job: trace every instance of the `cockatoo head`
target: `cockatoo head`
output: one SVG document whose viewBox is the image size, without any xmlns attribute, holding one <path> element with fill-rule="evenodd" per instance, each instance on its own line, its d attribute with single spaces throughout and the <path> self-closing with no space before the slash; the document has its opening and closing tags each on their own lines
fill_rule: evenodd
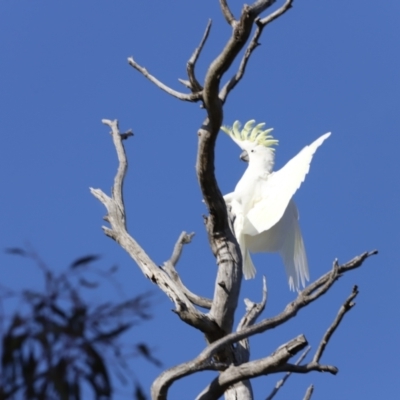
<svg viewBox="0 0 400 400">
<path fill-rule="evenodd" d="M 222 126 L 221 130 L 228 134 L 232 139 L 243 151 L 240 157 L 243 161 L 249 161 L 250 164 L 261 163 L 268 169 L 272 169 L 274 161 L 274 149 L 272 146 L 277 145 L 279 141 L 273 138 L 269 133 L 273 130 L 272 128 L 265 130 L 261 129 L 265 126 L 265 123 L 261 123 L 254 126 L 256 120 L 250 120 L 245 124 L 243 129 L 240 131 L 241 125 L 239 121 L 235 121 L 232 127 Z"/>
</svg>

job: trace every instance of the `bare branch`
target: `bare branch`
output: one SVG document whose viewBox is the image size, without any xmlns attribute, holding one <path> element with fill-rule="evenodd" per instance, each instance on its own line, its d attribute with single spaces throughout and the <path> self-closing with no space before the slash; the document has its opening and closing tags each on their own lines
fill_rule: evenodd
<svg viewBox="0 0 400 400">
<path fill-rule="evenodd" d="M 158 87 L 167 93 L 176 98 L 185 101 L 192 102 L 196 102 L 200 100 L 202 96 L 201 92 L 187 94 L 179 92 L 169 87 L 150 74 L 146 69 L 138 64 L 132 57 L 128 57 L 128 62 L 132 67 L 138 71 Z"/>
<path fill-rule="evenodd" d="M 248 299 L 245 299 L 246 309 L 246 313 L 239 323 L 237 331 L 241 331 L 248 326 L 252 325 L 263 311 L 265 307 L 267 300 L 267 289 L 266 278 L 267 277 L 263 276 L 263 282 L 262 301 L 259 303 L 254 303 Z"/>
<path fill-rule="evenodd" d="M 126 230 L 125 211 L 123 197 L 123 184 L 127 168 L 127 163 L 123 140 L 118 128 L 118 121 L 104 120 L 102 122 L 110 127 L 113 140 L 117 153 L 119 164 L 112 190 L 111 198 L 99 189 L 90 189 L 92 194 L 103 203 L 108 212 L 106 219 L 110 224 L 112 228 L 103 227 L 105 234 L 115 240 L 135 261 L 146 277 L 159 286 L 162 291 L 174 302 L 176 309 L 175 311 L 183 321 L 205 333 L 216 334 L 219 330 L 218 326 L 207 316 L 197 310 L 171 278 L 160 268 L 154 263 L 139 244 L 130 236 Z"/>
<path fill-rule="evenodd" d="M 314 362 L 310 362 L 309 364 L 303 365 L 287 364 L 283 365 L 280 367 L 275 371 L 273 372 L 280 372 L 287 371 L 299 373 L 307 373 L 315 371 L 320 372 L 328 372 L 334 375 L 336 375 L 338 371 L 338 369 L 334 366 L 328 365 L 324 365 Z"/>
<path fill-rule="evenodd" d="M 336 376 L 338 369 L 330 365 L 322 365 L 318 363 L 311 362 L 303 366 L 297 365 L 303 359 L 303 355 L 295 364 L 287 364 L 285 362 L 304 347 L 308 343 L 302 334 L 291 341 L 281 346 L 270 356 L 255 361 L 244 363 L 240 365 L 231 365 L 220 373 L 219 377 L 213 380 L 211 384 L 205 388 L 202 392 L 196 399 L 201 400 L 211 400 L 220 397 L 231 386 L 236 383 L 260 376 L 285 371 L 289 371 L 286 375 L 284 379 L 277 383 L 282 386 L 292 372 L 300 373 L 319 372 L 328 372 Z M 267 399 L 273 398 L 279 388 L 279 386 Z"/>
<path fill-rule="evenodd" d="M 199 137 L 196 170 L 203 197 L 210 214 L 206 220 L 206 224 L 210 245 L 218 265 L 218 272 L 210 316 L 224 332 L 231 332 L 234 318 L 234 312 L 237 306 L 242 276 L 240 249 L 234 236 L 229 228 L 226 206 L 215 178 L 214 167 L 214 151 L 216 139 L 223 120 L 223 103 L 219 97 L 221 79 L 245 45 L 250 35 L 255 20 L 261 12 L 275 2 L 271 1 L 258 1 L 252 6 L 244 6 L 239 20 L 234 24 L 231 36 L 224 48 L 211 64 L 205 76 L 202 101 L 207 112 L 207 118 L 198 132 Z"/>
<path fill-rule="evenodd" d="M 167 271 L 171 278 L 180 289 L 190 301 L 193 304 L 198 306 L 209 310 L 211 308 L 212 304 L 212 300 L 208 298 L 200 296 L 192 292 L 184 285 L 176 271 L 169 268 L 169 264 L 165 264 L 163 268 Z"/>
<path fill-rule="evenodd" d="M 359 256 L 355 257 L 351 260 L 345 264 L 339 267 L 339 274 L 342 274 L 353 269 L 357 268 L 361 266 L 365 260 L 371 256 L 376 255 L 378 254 L 378 250 L 372 250 L 374 251 L 366 252 L 363 253 Z"/>
<path fill-rule="evenodd" d="M 285 383 L 292 373 L 293 372 L 287 372 L 283 378 L 277 382 L 274 388 L 270 394 L 266 399 L 267 400 L 272 400 L 275 396 L 279 390 Z M 299 365 L 301 363 L 308 353 L 310 351 L 311 347 L 309 346 L 301 355 L 297 361 L 296 361 L 295 365 Z"/>
<path fill-rule="evenodd" d="M 330 339 L 342 320 L 344 316 L 354 305 L 353 300 L 357 296 L 358 292 L 357 286 L 354 286 L 353 290 L 340 309 L 335 319 L 325 333 L 311 362 L 303 366 L 299 366 L 299 361 L 294 365 L 285 364 L 282 368 L 291 372 L 304 373 L 312 371 L 329 372 L 335 375 L 338 371 L 338 368 L 328 365 L 322 365 L 318 363 Z M 310 398 L 313 390 L 313 386 L 310 386 L 306 394 L 306 398 Z M 335 259 L 334 268 L 338 270 L 337 262 Z M 271 392 L 271 394 L 275 395 L 276 391 Z M 271 395 L 267 400 L 272 399 Z M 287 380 L 288 374 L 285 377 Z"/>
<path fill-rule="evenodd" d="M 323 295 L 333 284 L 340 275 L 346 272 L 361 266 L 366 259 L 371 256 L 377 254 L 376 250 L 370 252 L 366 252 L 354 258 L 345 264 L 338 266 L 334 262 L 334 268 L 298 294 L 297 298 L 291 303 L 286 306 L 283 312 L 274 317 L 262 321 L 254 325 L 244 328 L 242 331 L 229 334 L 211 344 L 206 348 L 194 359 L 186 363 L 173 367 L 161 375 L 154 381 L 153 386 L 152 393 L 157 393 L 168 389 L 173 382 L 181 378 L 184 370 L 185 376 L 193 372 L 187 372 L 194 367 L 206 369 L 204 366 L 219 350 L 243 339 L 276 327 L 297 315 L 298 311 L 309 304 L 317 298 Z M 282 365 L 273 372 L 290 372 L 307 373 L 311 371 L 329 372 L 335 375 L 338 371 L 336 367 L 312 362 L 304 366 L 289 364 Z M 158 399 L 163 399 L 166 397 L 161 397 Z"/>
<path fill-rule="evenodd" d="M 210 309 L 212 301 L 211 300 L 197 295 L 190 291 L 182 282 L 175 268 L 178 261 L 182 253 L 183 245 L 191 242 L 194 233 L 188 234 L 186 232 L 182 232 L 175 245 L 173 253 L 170 259 L 166 262 L 164 264 L 162 268 L 166 271 L 172 280 L 177 284 L 180 289 L 192 303 L 201 307 L 208 309 Z"/>
<path fill-rule="evenodd" d="M 248 326 L 252 325 L 263 311 L 265 307 L 267 300 L 267 290 L 266 279 L 263 275 L 263 292 L 262 301 L 259 303 L 255 303 L 247 299 L 244 300 L 246 305 L 246 312 L 241 320 L 238 325 L 237 331 L 241 331 Z M 249 361 L 250 357 L 250 347 L 248 338 L 244 338 L 238 342 L 234 352 L 237 364 L 241 364 Z"/>
<path fill-rule="evenodd" d="M 186 243 L 187 244 L 191 243 L 192 239 L 195 234 L 194 232 L 187 234 L 186 232 L 182 232 L 179 237 L 174 247 L 173 253 L 169 261 L 175 268 L 176 266 L 182 253 L 183 247 Z"/>
<path fill-rule="evenodd" d="M 248 326 L 252 325 L 263 311 L 265 307 L 267 299 L 267 290 L 266 279 L 264 275 L 263 280 L 263 288 L 262 299 L 260 303 L 255 303 L 248 299 L 244 300 L 246 307 L 246 312 L 238 325 L 237 332 Z M 228 387 L 224 395 L 226 399 L 253 399 L 253 394 L 251 385 L 249 379 L 244 379 Z M 233 357 L 236 365 L 247 363 L 250 358 L 250 346 L 248 338 L 244 338 L 236 344 L 238 345 L 233 348 Z"/>
<path fill-rule="evenodd" d="M 248 61 L 253 51 L 260 45 L 258 41 L 261 35 L 263 30 L 263 26 L 259 24 L 259 20 L 256 20 L 257 27 L 252 39 L 247 48 L 243 56 L 241 61 L 237 72 L 224 86 L 221 90 L 219 96 L 222 102 L 224 103 L 230 91 L 237 85 L 244 75 Z"/>
<path fill-rule="evenodd" d="M 288 371 L 300 373 L 306 373 L 312 371 L 329 372 L 335 375 L 338 371 L 337 367 L 332 366 L 319 364 L 319 361 L 330 339 L 342 320 L 344 315 L 356 304 L 352 302 L 358 293 L 358 289 L 355 285 L 351 294 L 346 300 L 340 309 L 335 319 L 328 329 L 324 335 L 314 356 L 311 362 L 303 366 L 286 364 L 283 368 Z M 335 261 L 334 266 L 335 270 L 339 269 L 337 265 L 337 261 Z"/>
<path fill-rule="evenodd" d="M 203 92 L 203 102 L 208 115 L 198 133 L 198 147 L 196 169 L 199 184 L 202 191 L 203 197 L 210 214 L 206 219 L 206 225 L 211 249 L 216 258 L 218 269 L 212 307 L 210 311 L 210 318 L 215 321 L 224 332 L 228 333 L 232 331 L 235 310 L 237 306 L 242 278 L 242 272 L 241 253 L 237 241 L 229 227 L 226 206 L 216 180 L 214 163 L 215 153 L 215 143 L 223 118 L 222 102 L 218 99 L 220 79 L 230 66 L 248 39 L 254 19 L 247 13 L 248 9 L 245 5 L 240 20 L 235 26 L 231 36 L 223 50 L 211 64 L 206 74 Z"/>
<path fill-rule="evenodd" d="M 222 102 L 225 102 L 228 95 L 231 90 L 237 85 L 244 75 L 248 61 L 252 53 L 260 44 L 258 41 L 262 33 L 265 26 L 269 23 L 276 19 L 290 9 L 294 0 L 287 0 L 284 5 L 273 13 L 266 17 L 260 20 L 261 19 L 256 18 L 255 22 L 257 26 L 256 30 L 243 56 L 241 61 L 237 72 L 224 86 L 221 90 L 219 96 Z M 265 4 L 261 7 L 268 7 L 276 1 L 268 2 L 270 1 L 258 2 Z"/>
<path fill-rule="evenodd" d="M 158 378 L 154 381 L 151 387 L 151 396 L 152 400 L 167 400 L 168 396 L 168 390 L 171 385 L 175 380 L 180 379 L 193 374 L 197 372 L 208 370 L 220 371 L 224 370 L 229 367 L 225 364 L 212 361 L 206 361 L 201 363 L 194 363 L 190 362 L 179 365 L 173 368 L 174 370 L 174 377 L 175 378 L 171 379 L 171 369 L 165 371 L 160 374 Z"/>
<path fill-rule="evenodd" d="M 245 5 L 242 11 L 240 19 L 234 27 L 228 42 L 222 51 L 211 64 L 207 72 L 204 83 L 203 98 L 208 115 L 209 120 L 207 125 L 210 125 L 208 129 L 212 139 L 217 135 L 222 122 L 223 112 L 221 102 L 218 95 L 220 81 L 223 75 L 229 68 L 247 41 L 250 35 L 253 23 L 257 15 L 250 14 L 250 7 Z M 207 205 L 209 198 L 205 197 L 205 201 Z"/>
<path fill-rule="evenodd" d="M 233 27 L 236 22 L 236 21 L 228 5 L 226 0 L 220 0 L 220 4 L 222 12 L 225 18 L 229 25 L 230 25 Z"/>
<path fill-rule="evenodd" d="M 289 371 L 284 378 L 277 385 L 281 384 L 276 390 L 271 393 L 267 400 L 273 398 L 278 390 L 288 378 L 292 372 L 303 373 L 307 373 L 315 371 L 322 372 L 328 372 L 335 375 L 338 371 L 336 367 L 329 365 L 322 365 L 313 361 L 304 366 L 299 365 L 309 351 L 310 347 L 306 350 L 295 364 L 288 364 L 284 362 L 290 358 L 304 347 L 308 343 L 302 334 L 291 341 L 281 346 L 270 356 L 265 358 L 235 366 L 231 366 L 219 375 L 202 393 L 202 397 L 197 398 L 202 400 L 213 399 L 220 395 L 220 391 L 225 392 L 227 387 L 234 382 L 246 380 L 257 377 L 262 375 L 266 375 L 283 371 Z M 288 354 L 283 353 L 281 351 L 289 349 Z"/>
<path fill-rule="evenodd" d="M 229 386 L 225 392 L 224 393 L 224 399 L 227 400 L 238 400 L 236 399 L 245 400 L 252 400 L 254 399 L 252 387 L 250 381 L 251 380 L 242 380 L 233 385 Z"/>
<path fill-rule="evenodd" d="M 210 30 L 212 22 L 213 21 L 209 20 L 206 29 L 199 45 L 194 51 L 187 63 L 187 73 L 189 78 L 188 87 L 185 80 L 185 84 L 182 80 L 179 80 L 194 92 L 201 92 L 203 89 L 199 82 L 197 80 L 195 76 L 195 71 L 194 71 L 197 60 L 201 52 L 208 37 Z"/>
<path fill-rule="evenodd" d="M 313 358 L 314 363 L 319 361 L 331 337 L 339 325 L 342 320 L 344 316 L 355 304 L 353 301 L 358 294 L 358 290 L 357 286 L 354 286 L 352 292 L 341 307 L 335 319 L 331 325 L 327 330 L 324 336 L 321 341 L 319 346 Z"/>
<path fill-rule="evenodd" d="M 307 297 L 311 302 L 320 297 L 320 295 L 325 293 L 341 275 L 339 273 L 339 267 L 337 259 L 336 259 L 333 264 L 332 270 L 319 279 L 308 286 L 300 294 Z"/>
<path fill-rule="evenodd" d="M 102 123 L 110 127 L 111 129 L 111 134 L 113 141 L 114 145 L 116 149 L 119 162 L 117 173 L 114 180 L 114 184 L 112 192 L 112 197 L 115 201 L 120 210 L 124 210 L 123 194 L 123 184 L 126 173 L 127 172 L 128 164 L 125 151 L 122 142 L 122 138 L 120 134 L 117 120 L 110 121 L 112 120 L 103 119 Z M 123 217 L 124 227 L 126 228 L 125 222 L 125 217 L 121 215 Z"/>
<path fill-rule="evenodd" d="M 192 88 L 192 86 L 190 82 L 187 80 L 183 80 L 185 79 L 178 78 L 178 80 L 181 84 L 190 89 Z"/>
<path fill-rule="evenodd" d="M 215 177 L 214 166 L 214 152 L 216 140 L 223 118 L 223 105 L 231 91 L 244 76 L 248 62 L 266 25 L 282 15 L 292 7 L 293 0 L 288 0 L 276 11 L 261 20 L 258 16 L 277 0 L 257 0 L 250 6 L 244 5 L 239 20 L 235 20 L 226 0 L 220 0 L 221 10 L 226 20 L 232 27 L 232 34 L 226 45 L 210 66 L 205 76 L 204 89 L 195 77 L 195 66 L 209 34 L 211 25 L 209 21 L 202 39 L 187 63 L 188 80 L 179 80 L 193 93 L 181 93 L 162 83 L 132 58 L 128 58 L 129 64 L 163 91 L 180 100 L 192 102 L 202 101 L 207 113 L 207 117 L 198 132 L 198 148 L 196 170 L 199 183 L 209 215 L 205 220 L 210 245 L 217 262 L 218 270 L 213 300 L 203 298 L 189 291 L 182 282 L 176 270 L 176 266 L 182 253 L 183 245 L 190 242 L 192 236 L 183 232 L 176 243 L 171 257 L 162 267 L 158 267 L 126 230 L 125 210 L 123 199 L 123 183 L 127 168 L 127 161 L 122 141 L 131 136 L 131 132 L 120 134 L 117 121 L 102 120 L 109 125 L 118 157 L 119 165 L 110 197 L 98 189 L 91 189 L 93 195 L 107 207 L 108 214 L 105 218 L 111 227 L 103 227 L 105 234 L 119 243 L 137 263 L 146 277 L 159 286 L 175 303 L 175 311 L 183 321 L 203 332 L 209 345 L 194 359 L 164 372 L 153 382 L 151 398 L 161 400 L 167 399 L 168 389 L 176 380 L 199 371 L 208 370 L 220 371 L 219 376 L 199 395 L 198 399 L 215 399 L 231 390 L 237 395 L 242 388 L 251 398 L 251 387 L 246 380 L 253 377 L 278 372 L 287 372 L 273 396 L 289 377 L 291 372 L 304 373 L 315 371 L 337 373 L 337 367 L 318 364 L 330 338 L 337 328 L 346 312 L 354 305 L 352 301 L 357 294 L 356 288 L 343 305 L 336 318 L 325 334 L 311 362 L 305 365 L 299 365 L 308 349 L 295 364 L 288 363 L 291 357 L 308 345 L 305 337 L 301 335 L 280 347 L 270 356 L 249 362 L 249 337 L 280 325 L 297 315 L 298 311 L 323 295 L 343 273 L 360 266 L 364 260 L 377 252 L 366 252 L 340 267 L 336 260 L 330 271 L 303 290 L 292 303 L 288 304 L 282 312 L 274 317 L 255 323 L 264 309 L 267 299 L 265 277 L 262 301 L 258 304 L 247 301 L 245 315 L 239 323 L 237 332 L 231 334 L 237 306 L 242 278 L 242 261 L 240 248 L 229 224 L 227 209 Z M 220 89 L 221 80 L 249 39 L 254 23 L 258 26 L 242 58 L 236 74 Z M 207 315 L 197 310 L 194 304 L 210 310 Z M 313 389 L 312 385 L 308 390 L 310 398 Z"/>
<path fill-rule="evenodd" d="M 294 0 L 286 0 L 286 2 L 277 10 L 266 17 L 260 20 L 260 23 L 264 26 L 268 24 L 282 15 L 291 8 Z"/>
<path fill-rule="evenodd" d="M 254 4 L 250 6 L 250 10 L 254 15 L 258 16 L 264 11 L 271 6 L 277 1 L 275 0 L 256 0 Z"/>
<path fill-rule="evenodd" d="M 254 325 L 247 327 L 241 331 L 228 335 L 216 343 L 204 350 L 201 356 L 205 356 L 210 351 L 212 354 L 218 346 L 230 344 L 247 337 L 260 333 L 278 326 L 297 315 L 297 312 L 324 294 L 333 284 L 341 274 L 361 266 L 366 259 L 371 256 L 377 254 L 376 250 L 370 252 L 366 252 L 354 258 L 345 264 L 339 266 L 335 263 L 332 270 L 321 277 L 311 284 L 298 294 L 297 298 L 286 306 L 283 312 L 274 317 L 266 319 Z"/>
<path fill-rule="evenodd" d="M 233 384 L 242 380 L 272 373 L 294 355 L 301 350 L 307 345 L 307 341 L 303 335 L 300 335 L 278 348 L 274 353 L 267 357 L 239 365 L 231 365 L 224 371 L 220 373 L 218 377 L 214 379 L 210 385 L 209 384 L 195 400 L 211 400 L 216 399 L 223 395 L 227 388 Z"/>
<path fill-rule="evenodd" d="M 208 326 L 200 328 L 206 333 L 207 340 L 211 343 L 232 331 L 234 315 L 237 305 L 242 277 L 241 255 L 237 241 L 229 227 L 225 203 L 215 178 L 214 167 L 214 149 L 216 140 L 223 118 L 222 103 L 219 98 L 219 89 L 220 79 L 230 66 L 247 41 L 257 14 L 247 6 L 244 6 L 240 19 L 235 25 L 230 39 L 218 57 L 211 63 L 205 78 L 203 92 L 189 95 L 174 91 L 149 74 L 146 69 L 137 64 L 132 57 L 128 59 L 130 65 L 166 92 L 182 100 L 189 101 L 203 100 L 208 116 L 198 133 L 199 140 L 196 170 L 202 193 L 210 214 L 206 221 L 206 225 L 212 250 L 217 259 L 218 271 L 213 301 L 207 321 L 213 321 L 215 328 L 208 330 Z M 182 315 L 182 303 L 177 309 L 180 317 L 192 324 L 200 319 L 196 317 L 192 321 L 191 317 L 196 314 L 188 312 Z M 105 233 L 120 243 L 120 238 L 114 229 L 105 228 Z M 113 204 L 105 199 L 105 195 L 101 195 L 97 192 L 98 198 L 103 200 L 104 204 L 112 210 Z M 186 300 L 180 299 L 184 303 L 189 299 L 174 281 L 174 287 Z M 218 358 L 222 360 L 232 358 L 228 351 L 224 351 L 225 356 Z M 155 271 L 145 274 L 151 279 L 156 279 Z M 168 283 L 163 290 L 168 292 L 169 288 Z M 110 219 L 111 211 L 106 218 L 112 223 Z M 162 285 L 157 280 L 156 284 Z M 122 216 L 125 212 L 119 212 Z"/>
<path fill-rule="evenodd" d="M 304 400 L 310 400 L 313 392 L 314 390 L 314 386 L 312 385 L 310 385 L 307 390 L 303 399 Z"/>
</svg>

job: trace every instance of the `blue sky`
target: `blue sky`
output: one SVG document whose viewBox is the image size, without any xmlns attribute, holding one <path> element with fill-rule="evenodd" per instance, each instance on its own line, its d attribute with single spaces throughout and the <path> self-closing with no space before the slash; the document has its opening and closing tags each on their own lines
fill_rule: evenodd
<svg viewBox="0 0 400 400">
<path fill-rule="evenodd" d="M 167 259 L 181 230 L 197 232 L 192 244 L 186 247 L 178 268 L 184 281 L 194 291 L 205 296 L 212 296 L 216 265 L 208 246 L 201 215 L 206 213 L 195 176 L 196 132 L 206 113 L 197 105 L 178 101 L 159 90 L 126 63 L 130 55 L 166 84 L 183 91 L 177 79 L 185 77 L 186 62 L 200 39 L 210 17 L 214 25 L 197 69 L 199 80 L 228 38 L 231 30 L 222 17 L 216 0 L 203 2 L 177 0 L 163 1 L 0 1 L 0 125 L 2 132 L 0 159 L 1 206 L 0 211 L 0 248 L 29 244 L 53 267 L 60 270 L 76 257 L 88 253 L 101 253 L 104 265 L 119 264 L 119 278 L 127 295 L 155 288 L 123 251 L 100 231 L 105 208 L 89 193 L 89 186 L 109 191 L 116 168 L 116 155 L 107 128 L 100 123 L 102 118 L 119 119 L 121 129 L 133 128 L 136 136 L 125 144 L 130 164 L 125 186 L 125 201 L 130 232 L 158 264 Z M 395 2 L 377 5 L 373 0 L 344 2 L 297 1 L 286 15 L 268 26 L 249 64 L 246 75 L 225 106 L 225 123 L 255 119 L 275 128 L 274 134 L 280 141 L 275 165 L 279 169 L 305 145 L 327 131 L 333 132 L 314 157 L 309 175 L 295 197 L 313 280 L 329 270 L 336 256 L 342 263 L 364 251 L 377 249 L 381 252 L 360 269 L 343 276 L 329 293 L 285 326 L 252 339 L 253 357 L 265 356 L 283 342 L 303 333 L 314 348 L 355 284 L 360 288 L 356 306 L 345 318 L 321 360 L 339 367 L 337 377 L 317 373 L 291 377 L 277 399 L 301 399 L 309 383 L 315 384 L 314 399 L 397 399 L 400 319 L 398 310 L 399 184 L 399 151 L 400 57 L 398 49 L 400 5 Z M 206 344 L 199 333 L 186 326 L 171 312 L 172 304 L 160 292 L 154 309 L 155 319 L 132 332 L 133 340 L 147 340 L 167 367 L 193 358 Z M 255 280 L 243 282 L 242 297 L 260 300 L 262 273 L 268 278 L 269 298 L 264 317 L 275 315 L 295 296 L 289 292 L 281 261 L 275 254 L 253 257 L 259 272 Z M 216 171 L 222 193 L 231 192 L 246 166 L 238 159 L 239 149 L 224 134 L 219 135 L 216 152 Z M 14 288 L 40 287 L 41 281 L 36 269 L 28 262 L 0 253 L 1 282 Z M 205 373 L 182 380 L 171 388 L 171 398 L 194 398 L 214 374 Z M 132 364 L 139 378 L 146 388 L 161 371 L 139 360 Z M 265 398 L 279 376 L 269 376 L 254 380 L 256 398 Z M 229 1 L 237 16 L 243 2 Z M 238 321 L 244 309 L 241 304 L 237 317 Z M 121 388 L 121 399 L 128 396 Z"/>
</svg>

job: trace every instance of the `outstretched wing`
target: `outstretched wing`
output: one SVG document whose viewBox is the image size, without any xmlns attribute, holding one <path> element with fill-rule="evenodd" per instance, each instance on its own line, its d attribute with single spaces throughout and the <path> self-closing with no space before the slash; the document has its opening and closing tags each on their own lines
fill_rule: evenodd
<svg viewBox="0 0 400 400">
<path fill-rule="evenodd" d="M 269 229 L 277 223 L 281 218 L 289 202 L 294 194 L 300 186 L 309 170 L 311 161 L 314 154 L 318 147 L 330 136 L 330 132 L 323 135 L 312 143 L 304 148 L 281 169 L 271 174 L 264 186 L 261 200 L 248 212 L 247 217 L 250 222 L 259 233 Z"/>
</svg>

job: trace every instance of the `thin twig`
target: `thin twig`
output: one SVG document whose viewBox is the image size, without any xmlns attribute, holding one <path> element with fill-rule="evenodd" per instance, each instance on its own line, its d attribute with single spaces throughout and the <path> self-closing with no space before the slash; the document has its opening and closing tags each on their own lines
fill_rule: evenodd
<svg viewBox="0 0 400 400">
<path fill-rule="evenodd" d="M 220 0 L 220 4 L 222 12 L 225 18 L 229 25 L 234 26 L 234 25 L 236 22 L 236 21 L 228 5 L 226 0 Z"/>
<path fill-rule="evenodd" d="M 328 372 L 335 376 L 338 372 L 338 368 L 336 366 L 320 364 L 312 361 L 304 365 L 284 364 L 276 368 L 275 372 L 282 372 L 287 371 L 306 374 L 313 371 L 320 372 Z"/>
<path fill-rule="evenodd" d="M 292 7 L 293 0 L 287 0 L 285 4 L 277 10 L 268 16 L 260 20 L 258 17 L 255 21 L 257 27 L 251 40 L 241 60 L 238 70 L 234 76 L 227 82 L 221 90 L 219 96 L 222 102 L 225 102 L 228 95 L 240 81 L 244 75 L 249 60 L 252 53 L 260 44 L 258 41 L 262 33 L 265 26 L 282 15 Z M 274 1 L 269 4 L 265 3 L 262 7 L 269 7 Z"/>
<path fill-rule="evenodd" d="M 118 124 L 118 120 L 111 120 L 103 119 L 102 123 L 110 127 L 111 129 L 111 134 L 113 141 L 117 154 L 119 162 L 117 173 L 114 179 L 114 185 L 112 189 L 112 198 L 116 203 L 120 210 L 124 210 L 123 191 L 123 187 L 124 181 L 128 166 L 128 163 L 124 147 L 120 133 Z M 124 224 L 124 228 L 126 228 L 126 219 L 124 213 L 121 213 L 122 220 Z"/>
<path fill-rule="evenodd" d="M 250 12 L 258 16 L 264 11 L 271 6 L 277 1 L 275 0 L 256 0 L 250 7 Z"/>
<path fill-rule="evenodd" d="M 340 308 L 338 313 L 335 319 L 325 333 L 315 354 L 313 358 L 314 363 L 319 361 L 331 337 L 339 325 L 342 320 L 344 316 L 355 304 L 352 300 L 359 294 L 357 286 L 354 286 L 352 292 Z"/>
<path fill-rule="evenodd" d="M 163 83 L 153 76 L 143 67 L 138 64 L 132 57 L 128 57 L 128 62 L 132 67 L 138 71 L 158 87 L 174 97 L 184 101 L 193 102 L 198 102 L 201 98 L 201 92 L 187 94 L 179 92 L 171 88 Z"/>
<path fill-rule="evenodd" d="M 254 303 L 248 299 L 245 299 L 246 313 L 241 320 L 238 325 L 237 331 L 241 331 L 248 326 L 252 325 L 263 311 L 265 307 L 267 300 L 267 289 L 266 278 L 267 277 L 263 276 L 263 284 L 262 299 L 260 303 Z"/>
<path fill-rule="evenodd" d="M 209 34 L 212 22 L 210 18 L 207 24 L 207 26 L 200 43 L 198 47 L 194 51 L 187 63 L 187 72 L 189 79 L 189 86 L 186 85 L 186 81 L 179 81 L 188 87 L 194 92 L 199 92 L 203 90 L 202 86 L 200 84 L 196 78 L 195 73 L 195 65 L 207 39 Z"/>
<path fill-rule="evenodd" d="M 264 26 L 268 24 L 282 15 L 286 12 L 291 8 L 294 1 L 295 0 L 286 0 L 286 2 L 277 10 L 266 17 L 260 20 L 260 23 Z"/>
<path fill-rule="evenodd" d="M 179 237 L 174 247 L 174 248 L 173 252 L 169 261 L 175 268 L 181 256 L 184 244 L 190 244 L 195 233 L 193 232 L 189 234 L 185 232 L 182 232 Z"/>
<path fill-rule="evenodd" d="M 212 300 L 210 299 L 199 296 L 190 291 L 183 283 L 180 278 L 176 270 L 176 266 L 182 253 L 183 247 L 186 244 L 190 243 L 194 234 L 194 233 L 187 234 L 186 232 L 182 232 L 179 237 L 175 245 L 171 258 L 163 264 L 162 269 L 167 272 L 170 277 L 178 286 L 181 290 L 192 303 L 206 309 L 211 309 Z"/>
<path fill-rule="evenodd" d="M 282 379 L 279 380 L 270 394 L 266 399 L 267 400 L 272 400 L 275 396 L 279 390 L 285 383 L 292 373 L 293 372 L 287 372 Z M 312 347 L 310 345 L 301 355 L 297 361 L 296 361 L 295 365 L 299 365 L 304 359 Z"/>
<path fill-rule="evenodd" d="M 239 323 L 236 331 L 240 331 L 253 324 L 261 314 L 265 308 L 267 300 L 267 289 L 266 278 L 267 277 L 263 276 L 263 284 L 262 299 L 260 303 L 255 303 L 247 299 L 244 300 L 246 307 L 246 312 Z M 235 356 L 237 364 L 241 364 L 249 361 L 250 357 L 250 347 L 248 338 L 245 338 L 239 341 L 235 349 Z"/>
<path fill-rule="evenodd" d="M 239 66 L 238 70 L 234 76 L 227 82 L 221 90 L 219 96 L 222 102 L 225 102 L 229 92 L 233 90 L 236 85 L 237 85 L 244 75 L 248 61 L 252 53 L 259 45 L 258 39 L 259 39 L 261 35 L 263 30 L 263 26 L 259 24 L 259 20 L 256 20 L 257 27 L 251 40 L 243 56 Z"/>
<path fill-rule="evenodd" d="M 190 81 L 179 78 L 178 77 L 178 81 L 183 85 L 189 89 L 193 88 L 192 87 L 192 85 Z"/>
<path fill-rule="evenodd" d="M 310 400 L 314 390 L 314 386 L 312 385 L 310 385 L 307 389 L 307 390 L 303 399 L 304 400 Z"/>
</svg>

